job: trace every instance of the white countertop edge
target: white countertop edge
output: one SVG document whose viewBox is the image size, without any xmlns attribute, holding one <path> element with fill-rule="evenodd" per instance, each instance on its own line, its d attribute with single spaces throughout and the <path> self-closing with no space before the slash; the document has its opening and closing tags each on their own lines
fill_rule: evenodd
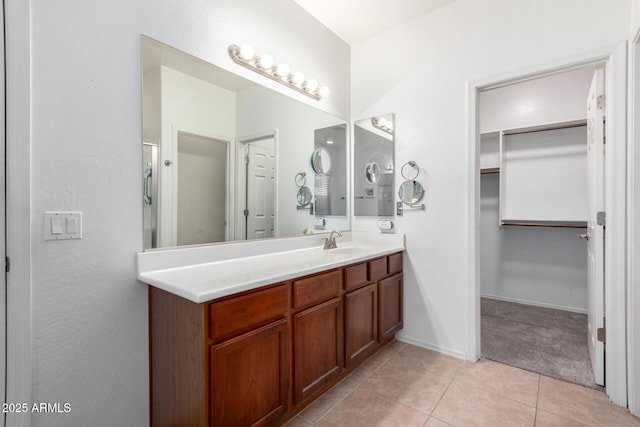
<svg viewBox="0 0 640 427">
<path fill-rule="evenodd" d="M 296 269 L 289 270 L 288 273 L 265 276 L 260 279 L 241 283 L 231 284 L 223 288 L 218 288 L 205 292 L 191 292 L 188 288 L 179 286 L 157 277 L 153 272 L 144 274 L 138 276 L 139 280 L 147 284 L 171 293 L 196 303 L 202 303 L 245 291 L 256 289 L 265 286 L 275 284 L 299 277 L 313 274 L 356 263 L 370 259 L 395 253 L 404 251 L 406 247 L 402 246 L 369 253 L 363 256 L 359 256 L 308 268 Z"/>
<path fill-rule="evenodd" d="M 270 271 L 260 274 L 261 268 L 251 273 L 259 278 L 247 280 L 241 280 L 229 274 L 230 284 L 220 286 L 221 277 L 211 280 L 211 285 L 192 278 L 198 276 L 198 271 L 211 270 L 221 267 L 255 262 L 259 257 L 278 257 L 303 250 L 320 249 L 308 236 L 271 240 L 271 245 L 265 246 L 265 241 L 245 242 L 246 252 L 252 255 L 231 258 L 225 253 L 225 246 L 221 245 L 181 248 L 174 248 L 137 254 L 137 278 L 145 284 L 153 286 L 197 303 L 209 301 L 233 294 L 351 264 L 405 250 L 404 234 L 389 234 L 354 232 L 344 232 L 345 238 L 338 238 L 338 249 L 341 242 L 366 248 L 366 252 L 344 257 L 336 261 L 329 260 L 324 263 L 307 267 L 296 266 L 294 261 L 290 269 L 285 265 L 277 268 L 285 272 L 274 273 Z M 257 254 L 256 250 L 263 251 L 267 247 L 272 250 Z"/>
</svg>

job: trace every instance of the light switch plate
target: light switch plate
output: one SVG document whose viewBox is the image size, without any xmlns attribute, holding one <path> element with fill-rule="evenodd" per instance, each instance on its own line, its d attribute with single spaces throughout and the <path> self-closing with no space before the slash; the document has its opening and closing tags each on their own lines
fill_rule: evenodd
<svg viewBox="0 0 640 427">
<path fill-rule="evenodd" d="M 44 212 L 44 235 L 45 241 L 52 240 L 61 240 L 82 239 L 82 212 Z"/>
</svg>

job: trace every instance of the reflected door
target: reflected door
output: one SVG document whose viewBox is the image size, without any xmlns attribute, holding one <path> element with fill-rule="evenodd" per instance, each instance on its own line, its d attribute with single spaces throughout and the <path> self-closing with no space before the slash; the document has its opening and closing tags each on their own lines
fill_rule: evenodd
<svg viewBox="0 0 640 427">
<path fill-rule="evenodd" d="M 177 245 L 186 245 L 220 242 L 226 241 L 227 233 L 227 193 L 228 143 L 211 138 L 183 133 L 178 133 L 177 146 L 177 190 L 175 196 L 177 200 L 176 231 Z"/>
<path fill-rule="evenodd" d="M 246 239 L 256 239 L 274 237 L 275 233 L 275 171 L 276 167 L 275 148 L 275 140 L 272 136 L 247 144 L 246 183 L 246 206 L 244 211 L 246 222 Z"/>
</svg>

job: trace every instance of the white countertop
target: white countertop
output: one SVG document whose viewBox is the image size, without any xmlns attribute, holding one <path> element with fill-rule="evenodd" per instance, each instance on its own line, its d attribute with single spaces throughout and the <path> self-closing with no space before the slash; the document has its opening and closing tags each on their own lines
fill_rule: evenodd
<svg viewBox="0 0 640 427">
<path fill-rule="evenodd" d="M 316 235 L 223 244 L 154 250 L 137 253 L 137 278 L 142 282 L 198 303 L 204 302 L 244 291 L 314 273 L 405 250 L 404 234 L 391 234 L 352 232 L 344 232 L 342 237 L 336 238 L 338 249 L 324 250 L 321 237 L 326 237 L 326 233 Z"/>
</svg>

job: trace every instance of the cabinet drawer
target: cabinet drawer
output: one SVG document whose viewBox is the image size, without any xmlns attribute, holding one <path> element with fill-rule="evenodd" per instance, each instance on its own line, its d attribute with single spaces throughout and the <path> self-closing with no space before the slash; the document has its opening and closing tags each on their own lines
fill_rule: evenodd
<svg viewBox="0 0 640 427">
<path fill-rule="evenodd" d="M 345 268 L 345 289 L 348 290 L 354 289 L 368 283 L 367 276 L 367 263 L 362 263 L 356 265 L 350 266 Z"/>
<path fill-rule="evenodd" d="M 298 280 L 293 281 L 293 308 L 296 309 L 308 306 L 328 300 L 338 295 L 342 286 L 342 270 L 336 270 L 325 273 Z"/>
<path fill-rule="evenodd" d="M 398 254 L 393 254 L 388 257 L 388 274 L 395 274 L 401 272 L 403 267 L 402 262 L 402 253 L 396 253 Z"/>
<path fill-rule="evenodd" d="M 386 276 L 387 274 L 387 257 L 382 257 L 384 258 L 379 258 L 368 262 L 368 277 L 369 281 L 376 281 Z"/>
<path fill-rule="evenodd" d="M 286 284 L 276 286 L 223 301 L 212 303 L 210 307 L 210 337 L 216 341 L 229 338 L 285 316 L 288 309 L 288 288 Z"/>
</svg>

